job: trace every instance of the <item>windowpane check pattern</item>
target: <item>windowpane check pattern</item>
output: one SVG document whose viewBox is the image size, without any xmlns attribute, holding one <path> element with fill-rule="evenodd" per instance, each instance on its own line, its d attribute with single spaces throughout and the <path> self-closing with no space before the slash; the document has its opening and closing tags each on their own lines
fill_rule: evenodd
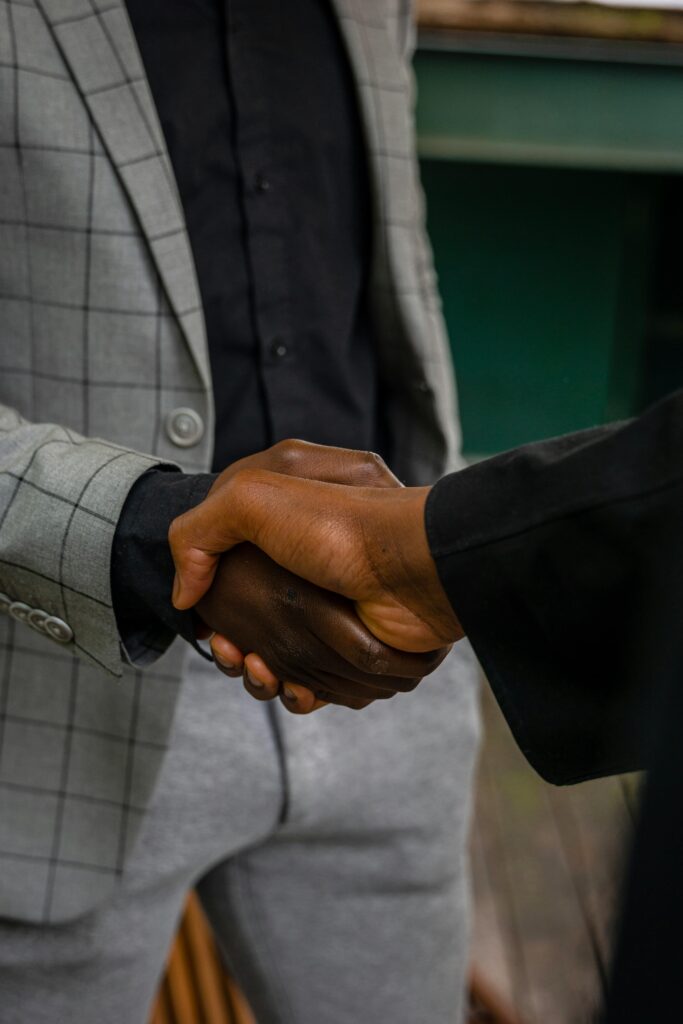
<svg viewBox="0 0 683 1024">
<path fill-rule="evenodd" d="M 102 899 L 122 870 L 149 799 L 170 735 L 183 654 L 175 645 L 143 673 L 122 658 L 110 592 L 110 549 L 120 510 L 133 482 L 152 465 L 169 461 L 192 473 L 210 466 L 213 420 L 209 359 L 194 265 L 170 162 L 123 0 L 0 0 L 0 608 L 0 915 L 38 921 L 60 921 L 83 912 Z M 406 60 L 412 36 L 407 0 L 334 0 L 358 84 L 376 196 L 372 295 L 377 335 L 400 471 L 406 480 L 424 481 L 451 464 L 457 445 L 454 391 L 433 279 L 412 137 L 411 82 Z M 194 410 L 207 428 L 193 448 L 178 448 L 164 426 L 171 412 L 184 407 Z M 7 610 L 16 605 L 60 620 L 68 633 L 59 644 Z"/>
</svg>

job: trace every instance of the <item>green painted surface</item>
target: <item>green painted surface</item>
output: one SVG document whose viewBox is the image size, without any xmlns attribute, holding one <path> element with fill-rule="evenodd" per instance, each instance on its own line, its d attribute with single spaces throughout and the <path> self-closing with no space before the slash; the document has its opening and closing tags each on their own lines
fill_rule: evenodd
<svg viewBox="0 0 683 1024">
<path fill-rule="evenodd" d="M 479 455 L 628 415 L 638 410 L 641 393 L 641 368 L 649 270 L 653 196 L 657 179 L 645 174 L 577 169 L 577 161 L 540 161 L 547 166 L 519 166 L 516 160 L 499 161 L 427 158 L 423 148 L 422 174 L 428 201 L 429 224 L 457 372 L 466 452 Z M 423 54 L 418 59 L 420 97 L 418 125 L 421 139 L 426 128 L 454 141 L 480 133 L 482 141 L 535 137 L 535 146 L 552 142 L 546 106 L 574 112 L 563 123 L 563 153 L 584 144 L 590 119 L 579 108 L 592 96 L 567 77 L 565 62 L 554 62 L 542 90 L 531 100 L 527 94 L 538 70 L 525 66 L 534 61 L 506 58 L 518 66 L 503 73 L 482 59 L 461 62 L 461 55 L 428 54 L 428 74 Z M 681 165 L 683 169 L 683 69 L 679 82 Z M 593 127 L 593 140 L 604 141 L 603 125 L 602 113 Z M 640 139 L 645 152 L 647 130 L 652 138 L 659 129 L 642 123 Z M 605 68 L 592 66 L 585 87 Z M 496 109 L 497 117 L 483 118 L 482 110 Z M 628 106 L 631 94 L 624 94 L 622 106 Z M 525 85 L 511 90 L 510 81 Z M 624 109 L 617 112 L 624 126 Z M 617 124 L 610 138 L 618 139 Z M 612 95 L 612 110 L 619 106 Z"/>
<path fill-rule="evenodd" d="M 417 52 L 415 66 L 419 84 L 418 132 L 421 153 L 430 158 L 577 167 L 683 172 L 683 67 L 510 55 L 476 54 L 453 51 L 422 50 Z"/>
</svg>

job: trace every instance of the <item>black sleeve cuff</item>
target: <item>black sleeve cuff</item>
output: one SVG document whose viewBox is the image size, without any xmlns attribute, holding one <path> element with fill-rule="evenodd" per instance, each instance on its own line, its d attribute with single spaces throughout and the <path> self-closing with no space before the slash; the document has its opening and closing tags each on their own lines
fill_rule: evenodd
<svg viewBox="0 0 683 1024">
<path fill-rule="evenodd" d="M 475 651 L 517 743 L 529 762 L 545 779 L 559 785 L 644 767 L 640 731 L 642 694 L 628 681 L 629 646 L 608 623 L 630 621 L 625 596 L 632 592 L 632 581 L 620 570 L 626 560 L 615 559 L 612 546 L 598 543 L 614 529 L 608 515 L 573 516 L 545 523 L 521 514 L 530 497 L 506 471 L 505 459 L 483 463 L 443 479 L 431 490 L 426 507 L 427 535 L 442 585 Z M 611 583 L 606 595 L 605 580 Z"/>
<path fill-rule="evenodd" d="M 194 611 L 176 611 L 171 602 L 174 567 L 167 537 L 171 520 L 203 501 L 216 478 L 215 474 L 186 475 L 170 467 L 160 466 L 145 473 L 135 484 L 128 495 L 116 528 L 112 552 L 111 575 L 113 604 L 122 644 L 128 660 L 138 666 L 150 664 L 163 654 L 178 634 L 203 653 L 196 643 Z"/>
</svg>

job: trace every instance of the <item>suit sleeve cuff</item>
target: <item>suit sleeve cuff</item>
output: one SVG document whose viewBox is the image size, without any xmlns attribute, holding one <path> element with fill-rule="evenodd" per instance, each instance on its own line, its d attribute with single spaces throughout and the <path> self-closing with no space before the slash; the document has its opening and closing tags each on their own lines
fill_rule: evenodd
<svg viewBox="0 0 683 1024">
<path fill-rule="evenodd" d="M 539 774 L 554 784 L 566 784 L 643 767 L 637 726 L 639 696 L 624 685 L 625 672 L 618 667 L 614 644 L 606 643 L 603 628 L 605 599 L 600 582 L 611 572 L 590 542 L 594 530 L 598 536 L 604 528 L 599 522 L 592 528 L 578 519 L 565 524 L 533 522 L 533 493 L 520 492 L 507 472 L 504 458 L 443 478 L 429 493 L 425 516 L 428 539 L 442 585 L 480 662 L 519 748 Z M 509 531 L 515 519 L 528 522 L 525 530 Z"/>
</svg>

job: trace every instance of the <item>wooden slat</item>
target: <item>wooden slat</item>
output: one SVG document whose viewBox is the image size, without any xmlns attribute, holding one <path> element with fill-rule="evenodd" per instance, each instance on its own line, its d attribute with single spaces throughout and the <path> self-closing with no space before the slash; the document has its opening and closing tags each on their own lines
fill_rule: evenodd
<svg viewBox="0 0 683 1024">
<path fill-rule="evenodd" d="M 191 956 L 197 1000 L 201 1008 L 202 1024 L 236 1024 L 231 1003 L 226 999 L 224 973 L 215 944 L 196 897 L 192 896 L 188 901 L 183 926 L 187 947 Z"/>
<path fill-rule="evenodd" d="M 150 1017 L 149 1024 L 173 1024 L 168 1004 L 167 987 L 165 981 L 161 985 Z"/>
<path fill-rule="evenodd" d="M 476 966 L 470 973 L 470 998 L 471 1012 L 475 1021 L 480 1020 L 489 1024 L 522 1024 L 522 1020 L 511 1008 L 507 1002 L 491 984 L 489 980 Z"/>
<path fill-rule="evenodd" d="M 225 974 L 224 979 L 232 1011 L 235 1024 L 256 1024 L 256 1020 L 243 994 L 232 978 Z"/>
<path fill-rule="evenodd" d="M 193 892 L 188 898 L 183 919 L 169 957 L 166 973 L 151 1014 L 149 1024 L 257 1024 L 244 997 L 233 980 L 229 978 L 224 970 L 216 944 L 196 896 Z"/>
<path fill-rule="evenodd" d="M 172 948 L 167 969 L 166 979 L 173 1018 L 176 1024 L 202 1024 L 199 1017 L 198 1006 L 189 957 L 181 928 Z"/>
</svg>

